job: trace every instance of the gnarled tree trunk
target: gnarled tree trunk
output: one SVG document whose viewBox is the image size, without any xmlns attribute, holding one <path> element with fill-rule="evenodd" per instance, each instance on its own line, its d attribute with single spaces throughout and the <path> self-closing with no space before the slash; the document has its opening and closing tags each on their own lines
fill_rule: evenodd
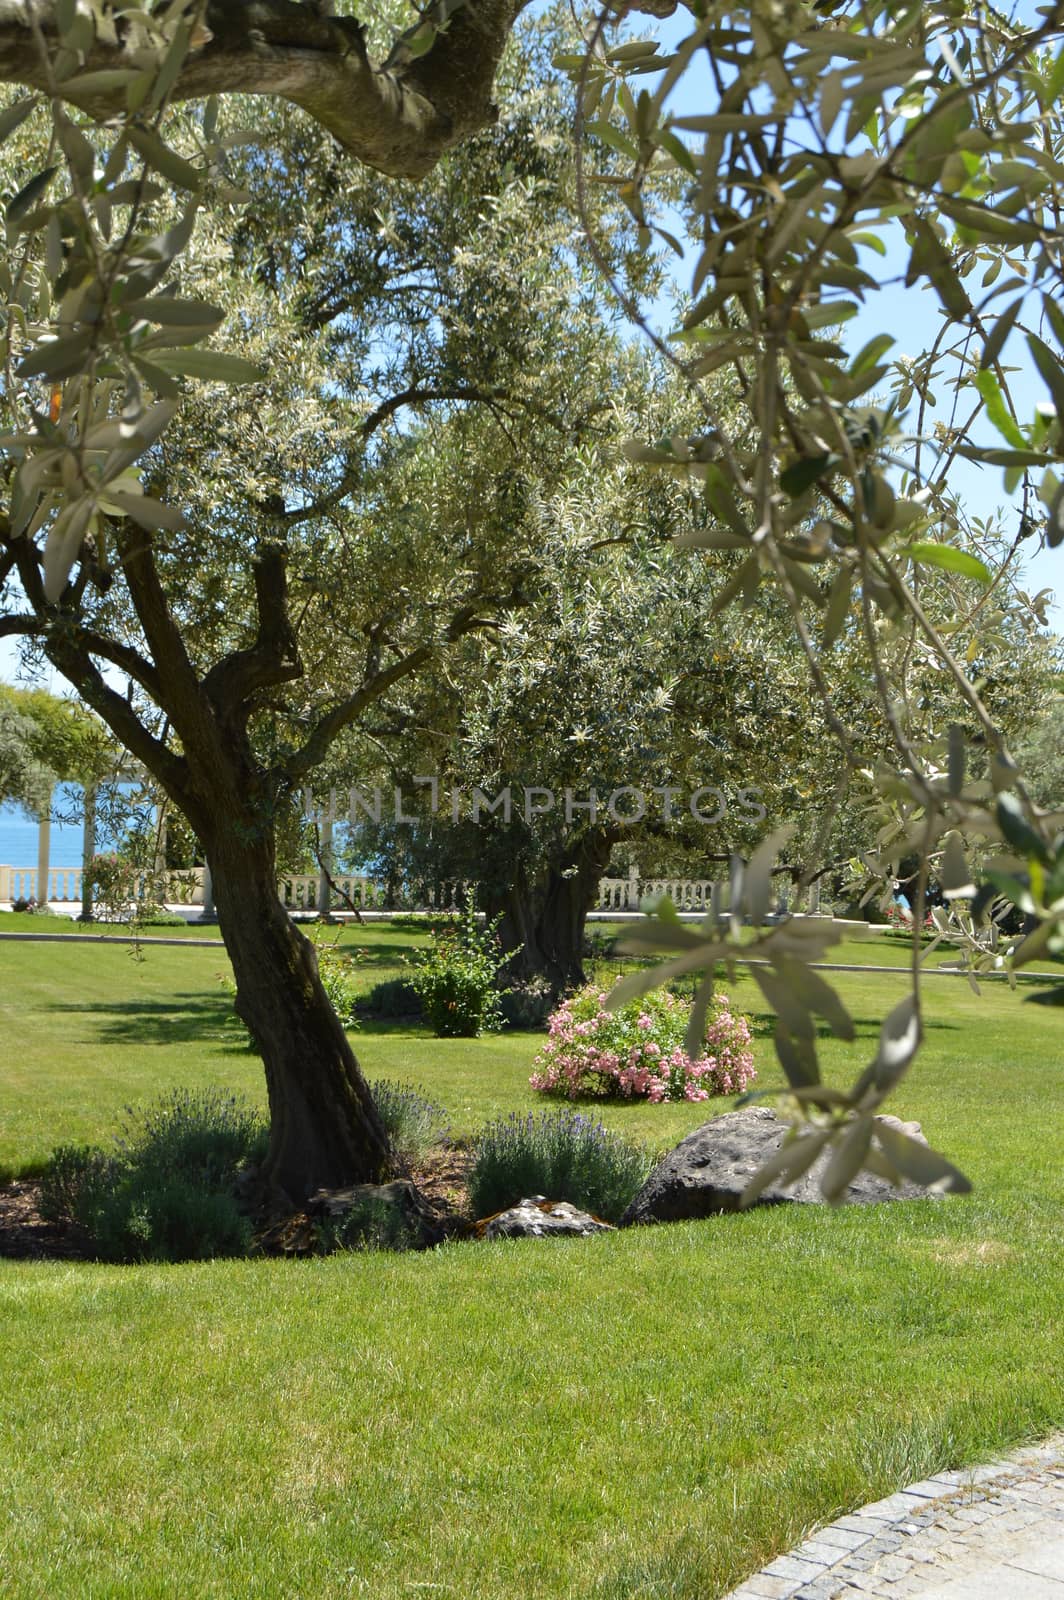
<svg viewBox="0 0 1064 1600">
<path fill-rule="evenodd" d="M 583 945 L 588 913 L 596 903 L 600 878 L 605 870 L 616 838 L 610 831 L 598 829 L 586 834 L 545 865 L 537 876 L 532 877 L 520 862 L 509 885 L 489 896 L 489 916 L 501 913 L 500 936 L 505 950 L 521 946 L 506 968 L 506 977 L 513 983 L 545 978 L 555 997 L 586 982 Z"/>
<path fill-rule="evenodd" d="M 315 949 L 290 920 L 278 897 L 272 843 L 243 844 L 226 829 L 207 843 L 219 921 L 237 983 L 237 1011 L 249 1029 L 264 1062 L 270 1109 L 270 1142 L 264 1177 L 271 1190 L 297 1203 L 315 1189 L 376 1180 L 383 1176 L 388 1162 L 388 1142 L 347 1037 L 320 983 Z"/>
<path fill-rule="evenodd" d="M 297 1204 L 318 1188 L 381 1180 L 389 1164 L 388 1140 L 349 1042 L 319 979 L 316 950 L 291 921 L 278 896 L 272 836 L 246 841 L 238 827 L 222 824 L 204 841 L 213 881 L 219 923 L 237 982 L 236 1009 L 248 1028 L 264 1062 L 270 1110 L 270 1143 L 263 1178 L 271 1195 Z"/>
</svg>

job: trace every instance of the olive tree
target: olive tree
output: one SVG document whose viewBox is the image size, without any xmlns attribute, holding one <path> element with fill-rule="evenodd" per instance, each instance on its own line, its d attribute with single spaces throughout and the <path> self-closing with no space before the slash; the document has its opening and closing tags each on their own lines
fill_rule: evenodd
<svg viewBox="0 0 1064 1600">
<path fill-rule="evenodd" d="M 891 748 L 867 777 L 881 826 L 868 865 L 885 886 L 901 859 L 916 854 L 911 990 L 884 1021 L 878 1052 L 847 1092 L 820 1081 L 815 1016 L 849 1040 L 855 1028 L 838 996 L 809 965 L 838 936 L 828 926 L 790 921 L 741 950 L 776 1017 L 776 1050 L 789 1087 L 784 1103 L 810 1116 L 748 1189 L 750 1200 L 773 1178 L 795 1179 L 830 1145 L 824 1192 L 837 1200 L 860 1166 L 957 1190 L 968 1183 L 946 1160 L 875 1122 L 875 1112 L 908 1071 L 921 1042 L 921 929 L 933 873 L 948 904 L 931 912 L 940 935 L 960 941 L 972 971 L 1021 967 L 1064 946 L 1064 812 L 1035 804 L 987 691 L 988 666 L 1004 628 L 1041 629 L 1044 599 L 1018 589 L 1013 558 L 1028 539 L 1064 544 L 1064 488 L 1056 471 L 1064 451 L 1064 315 L 1061 311 L 1064 179 L 1062 7 L 1041 6 L 1032 21 L 965 6 L 822 0 L 790 6 L 688 6 L 673 55 L 660 62 L 652 40 L 611 50 L 611 12 L 599 11 L 570 67 L 578 90 L 577 132 L 585 190 L 603 149 L 626 156 L 625 199 L 649 246 L 658 230 L 651 208 L 658 171 L 679 168 L 689 180 L 683 212 L 696 247 L 691 304 L 669 347 L 704 408 L 700 439 L 631 443 L 631 458 L 698 481 L 716 520 L 698 542 L 734 567 L 725 598 L 747 605 L 766 584 L 784 599 L 819 702 L 849 772 L 861 765 L 860 734 L 833 693 L 827 664 L 841 639 L 857 640 L 872 673 Z M 886 327 L 856 349 L 846 347 L 845 325 L 879 290 L 876 261 L 898 250 L 905 285 L 934 295 L 941 328 L 926 352 L 892 358 L 898 335 Z M 692 1012 L 690 1042 L 698 1038 L 712 989 L 712 963 L 739 956 L 739 924 L 696 933 L 666 919 L 640 941 L 674 953 L 657 975 L 630 980 L 618 998 L 664 977 L 709 967 Z M 966 517 L 950 485 L 958 459 L 1003 471 L 1006 489 L 1021 492 L 1016 530 L 1001 553 L 984 524 Z M 769 870 L 788 833 L 770 833 L 735 877 L 738 906 L 759 925 L 768 907 Z M 731 372 L 750 407 L 756 438 L 738 434 L 714 398 L 712 376 Z M 1024 416 L 1010 386 L 1012 354 L 1020 347 L 1045 385 L 1046 400 Z M 1002 950 L 982 930 L 1012 905 L 1028 914 L 1030 932 Z M 929 679 L 949 687 L 950 720 L 925 714 Z M 933 390 L 946 385 L 955 397 L 947 423 L 932 422 Z M 641 310 L 618 284 L 635 320 Z"/>
<path fill-rule="evenodd" d="M 277 830 L 337 739 L 369 712 L 394 713 L 408 679 L 439 674 L 457 643 L 528 600 L 555 544 L 539 513 L 585 436 L 594 436 L 622 353 L 572 248 L 571 159 L 560 92 L 536 67 L 549 23 L 514 41 L 501 86 L 509 98 L 497 122 L 454 152 L 418 190 L 400 189 L 363 167 L 352 178 L 335 152 L 283 106 L 267 107 L 252 146 L 226 106 L 211 113 L 226 172 L 203 165 L 198 227 L 160 179 L 127 175 L 143 120 L 97 131 L 41 105 L 11 132 L 12 149 L 26 150 L 51 117 L 59 149 L 71 152 L 66 197 L 15 200 L 6 335 L 10 505 L 0 529 L 1 633 L 22 636 L 62 671 L 195 830 L 210 866 L 218 917 L 237 980 L 237 1006 L 265 1060 L 272 1136 L 263 1178 L 269 1192 L 297 1202 L 315 1189 L 380 1176 L 390 1160 L 385 1135 L 345 1033 L 322 991 L 313 951 L 277 898 Z M 170 124 L 190 173 L 209 118 L 180 110 Z M 198 347 L 204 329 L 225 324 L 226 352 Z"/>
<path fill-rule="evenodd" d="M 1014 967 L 1060 947 L 1064 878 L 1060 815 L 1035 804 L 982 687 L 978 642 L 959 655 L 929 601 L 989 638 L 1005 615 L 1038 626 L 1038 599 L 1016 592 L 1009 561 L 987 561 L 950 492 L 950 469 L 962 458 L 999 470 L 1023 498 L 1013 543 L 1063 541 L 1061 231 L 1064 144 L 1059 4 L 1041 7 L 1032 22 L 954 0 L 796 0 L 789 5 L 690 2 L 668 56 L 622 27 L 628 6 L 588 16 L 584 42 L 564 55 L 577 89 L 576 141 L 588 249 L 633 317 L 640 310 L 588 197 L 615 194 L 647 247 L 682 248 L 668 204 L 697 247 L 689 313 L 669 345 L 704 408 L 696 434 L 630 445 L 631 458 L 699 482 L 714 519 L 702 542 L 731 571 L 717 601 L 751 604 L 763 583 L 778 589 L 847 777 L 860 751 L 823 659 L 845 637 L 864 651 L 892 748 L 871 775 L 883 818 L 879 870 L 915 851 L 922 864 L 914 890 L 918 924 L 933 869 L 955 911 L 944 923 L 983 965 L 979 925 L 1004 895 L 1036 924 L 1010 957 Z M 290 100 L 336 137 L 352 162 L 416 180 L 493 122 L 493 81 L 520 7 L 495 0 L 438 1 L 382 43 L 360 20 L 281 0 L 114 9 L 104 0 L 10 3 L 0 12 L 0 77 L 30 90 L 5 111 L 0 133 L 21 135 L 39 113 L 46 120 L 39 155 L 7 210 L 15 248 L 3 281 L 13 477 L 0 576 L 18 575 L 35 629 L 122 740 L 176 791 L 208 832 L 222 814 L 239 819 L 262 774 L 234 764 L 252 713 L 298 674 L 298 643 L 288 610 L 283 541 L 263 541 L 255 567 L 256 625 L 201 679 L 160 586 L 157 539 L 174 530 L 173 505 L 145 489 L 138 466 L 176 417 L 180 376 L 238 381 L 257 375 L 247 357 L 204 346 L 223 317 L 203 298 L 169 293 L 200 214 L 241 202 L 232 158 L 248 135 L 219 114 L 217 96 L 235 92 Z M 911 994 L 885 1020 L 879 1053 L 848 1094 L 819 1082 L 813 1011 L 850 1038 L 853 1024 L 809 967 L 831 930 L 788 923 L 743 950 L 778 1016 L 777 1047 L 795 1102 L 818 1118 L 814 1132 L 785 1146 L 780 1169 L 795 1176 L 827 1142 L 836 1146 L 827 1187 L 836 1196 L 862 1161 L 950 1185 L 963 1182 L 949 1164 L 876 1129 L 872 1115 L 914 1060 L 921 1034 L 919 949 L 914 945 Z M 887 327 L 853 351 L 835 333 L 878 288 L 875 261 L 900 239 L 905 283 L 937 297 L 942 327 L 926 352 L 895 361 Z M 359 1127 L 320 1171 L 380 1165 L 381 1136 L 345 1061 L 338 1098 L 309 1087 L 294 1097 L 294 1123 Z M 105 652 L 76 609 L 88 588 L 110 577 L 114 552 L 139 615 L 148 652 L 114 640 Z M 133 720 L 93 666 L 93 649 L 161 704 L 179 684 L 179 751 Z M 735 926 L 713 938 L 673 928 L 674 972 L 739 956 Z M 758 845 L 743 874 L 746 913 L 761 921 L 778 834 Z M 1009 357 L 1020 341 L 1048 396 L 1024 416 L 1010 389 Z M 949 685 L 956 711 L 947 729 L 921 719 L 921 684 L 932 669 Z M 314 978 L 278 923 L 274 963 L 311 991 Z M 740 428 L 721 408 L 706 380 L 726 370 L 747 412 Z M 287 769 L 293 779 L 344 719 L 338 703 Z M 337 1055 L 341 1040 L 318 1018 L 316 992 L 306 1050 Z M 372 671 L 344 704 L 362 705 L 410 653 Z M 931 424 L 929 395 L 944 381 L 956 396 L 948 423 Z M 180 214 L 151 229 L 152 206 L 169 192 L 181 196 Z M 479 592 L 453 609 L 445 633 L 483 613 Z M 251 970 L 263 944 L 233 936 L 234 960 Z M 169 106 L 208 97 L 174 137 Z M 111 121 L 91 138 L 79 110 Z M 710 994 L 706 985 L 691 1017 L 697 1035 Z"/>
</svg>

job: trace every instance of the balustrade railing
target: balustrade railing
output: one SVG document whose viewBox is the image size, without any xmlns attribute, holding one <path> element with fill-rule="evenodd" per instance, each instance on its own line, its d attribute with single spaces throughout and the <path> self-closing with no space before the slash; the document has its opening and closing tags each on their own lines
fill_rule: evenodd
<svg viewBox="0 0 1064 1600">
<path fill-rule="evenodd" d="M 727 906 L 728 885 L 718 880 L 678 878 L 642 878 L 634 868 L 626 877 L 603 877 L 600 882 L 596 911 L 637 912 L 646 904 L 668 896 L 679 911 L 720 914 Z M 327 902 L 332 910 L 344 910 L 344 895 L 361 910 L 395 909 L 386 885 L 362 874 L 333 874 L 333 882 L 344 894 L 329 893 L 326 902 L 319 874 L 287 874 L 279 880 L 278 891 L 283 904 L 292 911 L 313 912 Z M 79 868 L 50 868 L 46 896 L 37 894 L 38 869 L 0 865 L 0 903 L 46 899 L 58 903 L 81 902 L 83 871 Z M 162 889 L 170 903 L 196 906 L 204 904 L 204 869 L 200 867 L 170 872 Z M 419 910 L 454 912 L 464 903 L 469 885 L 461 881 L 446 881 L 425 887 L 417 897 Z M 147 873 L 133 887 L 139 898 L 157 899 L 160 887 Z M 819 883 L 813 885 L 802 908 L 813 914 L 820 912 Z"/>
</svg>

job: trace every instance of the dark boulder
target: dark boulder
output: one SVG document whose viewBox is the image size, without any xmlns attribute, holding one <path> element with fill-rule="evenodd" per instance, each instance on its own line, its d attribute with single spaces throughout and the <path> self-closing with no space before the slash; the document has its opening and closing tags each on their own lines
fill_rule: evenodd
<svg viewBox="0 0 1064 1600">
<path fill-rule="evenodd" d="M 777 1152 L 790 1125 L 766 1107 L 751 1107 L 719 1116 L 691 1133 L 657 1165 L 620 1220 L 620 1226 L 693 1219 L 739 1210 L 742 1193 L 756 1173 Z M 766 1188 L 755 1204 L 824 1204 L 819 1182 L 830 1155 L 824 1152 L 795 1185 L 786 1187 L 776 1181 Z M 861 1171 L 845 1194 L 848 1203 L 869 1204 L 924 1196 L 929 1192 L 908 1181 L 899 1188 L 872 1174 Z M 918 1125 L 886 1116 L 877 1119 L 926 1144 Z"/>
</svg>

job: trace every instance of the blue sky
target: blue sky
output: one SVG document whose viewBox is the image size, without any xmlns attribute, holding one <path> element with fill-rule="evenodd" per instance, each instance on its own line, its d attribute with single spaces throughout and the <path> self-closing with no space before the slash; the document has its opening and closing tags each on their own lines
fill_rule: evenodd
<svg viewBox="0 0 1064 1600">
<path fill-rule="evenodd" d="M 898 341 L 883 360 L 917 355 L 931 347 L 941 326 L 937 297 L 930 289 L 903 287 L 908 254 L 899 226 L 883 257 L 868 248 L 860 249 L 861 265 L 881 285 L 874 293 L 870 290 L 857 316 L 831 335 L 853 355 L 878 334 L 889 333 Z M 1000 511 L 1003 526 L 1011 535 L 1018 526 L 1019 497 L 1005 494 L 1003 469 L 982 467 L 959 458 L 950 468 L 950 485 L 970 515 L 986 521 Z M 1037 550 L 1033 539 L 1027 547 L 1020 586 L 1032 594 L 1044 589 L 1053 589 L 1056 599 L 1049 611 L 1052 627 L 1064 636 L 1064 548 Z M 1048 390 L 1034 368 L 1023 337 L 1015 332 L 1006 344 L 1002 357 L 1022 423 L 1031 422 L 1036 405 L 1049 400 Z M 701 115 L 716 109 L 717 95 L 706 67 L 688 69 L 669 102 L 669 109 L 677 116 Z M 659 38 L 664 52 L 690 31 L 691 19 L 683 10 L 655 28 L 641 26 L 644 19 L 636 18 L 632 36 Z M 945 382 L 936 385 L 937 408 L 930 414 L 930 422 L 949 419 L 954 394 Z M 676 266 L 675 277 L 681 289 L 688 290 L 697 252 L 692 248 Z M 1007 10 L 1029 24 L 1042 20 L 1035 15 L 1035 0 L 1021 0 Z M 667 308 L 659 302 L 651 319 L 659 335 L 668 333 Z M 989 426 L 975 432 L 978 444 L 1002 444 Z M 967 286 L 976 305 L 982 297 L 977 278 Z M 1024 310 L 1028 320 L 1037 314 L 1037 301 L 1031 296 Z M 657 80 L 650 76 L 639 81 L 652 86 Z M 1002 310 L 1009 303 L 1010 295 L 998 303 Z"/>
</svg>

